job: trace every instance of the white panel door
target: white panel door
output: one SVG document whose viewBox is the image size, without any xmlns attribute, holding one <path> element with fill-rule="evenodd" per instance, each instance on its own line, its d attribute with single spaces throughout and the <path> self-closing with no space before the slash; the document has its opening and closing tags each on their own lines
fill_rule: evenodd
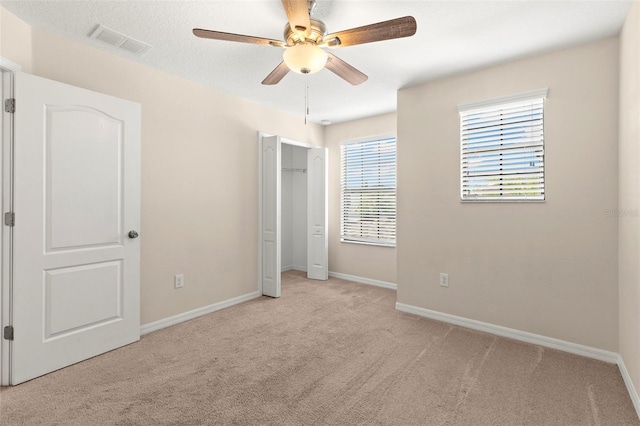
<svg viewBox="0 0 640 426">
<path fill-rule="evenodd" d="M 131 231 L 140 232 L 140 105 L 131 102 L 18 72 L 15 79 L 16 112 L 14 116 L 15 128 L 14 170 L 13 285 L 13 314 L 14 340 L 11 345 L 11 383 L 16 384 L 138 340 L 140 327 L 139 292 L 140 268 L 140 242 Z"/>
<path fill-rule="evenodd" d="M 281 297 L 281 238 L 280 234 L 281 208 L 281 142 L 279 136 L 262 137 L 260 150 L 261 160 L 261 208 L 261 243 L 262 261 L 261 270 L 262 294 L 267 296 L 276 297 Z"/>
<path fill-rule="evenodd" d="M 308 217 L 307 224 L 308 231 L 307 240 L 307 275 L 309 279 L 328 280 L 328 244 L 327 225 L 328 221 L 327 212 L 327 152 L 327 148 L 313 148 L 308 150 L 308 159 L 307 163 L 308 175 L 308 206 L 307 213 Z"/>
</svg>

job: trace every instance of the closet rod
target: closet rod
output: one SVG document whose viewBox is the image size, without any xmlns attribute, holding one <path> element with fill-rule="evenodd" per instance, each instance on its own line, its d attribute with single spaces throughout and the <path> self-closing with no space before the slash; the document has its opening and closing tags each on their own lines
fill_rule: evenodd
<svg viewBox="0 0 640 426">
<path fill-rule="evenodd" d="M 282 168 L 282 171 L 289 172 L 295 172 L 306 173 L 306 169 L 302 168 Z"/>
</svg>

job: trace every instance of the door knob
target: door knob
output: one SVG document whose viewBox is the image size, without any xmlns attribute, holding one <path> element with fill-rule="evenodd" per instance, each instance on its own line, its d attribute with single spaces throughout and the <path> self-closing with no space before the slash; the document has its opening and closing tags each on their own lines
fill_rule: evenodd
<svg viewBox="0 0 640 426">
<path fill-rule="evenodd" d="M 129 238 L 134 239 L 138 237 L 139 235 L 137 231 L 133 230 L 131 230 L 130 232 L 129 230 L 128 236 Z"/>
</svg>

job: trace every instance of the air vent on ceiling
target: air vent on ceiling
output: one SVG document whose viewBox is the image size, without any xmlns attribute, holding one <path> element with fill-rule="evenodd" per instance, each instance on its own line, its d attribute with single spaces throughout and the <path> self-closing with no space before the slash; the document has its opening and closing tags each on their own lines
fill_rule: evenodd
<svg viewBox="0 0 640 426">
<path fill-rule="evenodd" d="M 99 24 L 98 26 L 90 36 L 90 37 L 104 42 L 135 54 L 141 54 L 149 50 L 152 46 L 138 40 L 132 38 Z"/>
</svg>

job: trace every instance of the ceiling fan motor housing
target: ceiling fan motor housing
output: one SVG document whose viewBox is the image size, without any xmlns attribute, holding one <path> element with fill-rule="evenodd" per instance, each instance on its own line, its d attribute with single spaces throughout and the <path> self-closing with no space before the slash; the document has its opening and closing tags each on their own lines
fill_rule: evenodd
<svg viewBox="0 0 640 426">
<path fill-rule="evenodd" d="M 287 46 L 294 46 L 295 44 L 306 43 L 319 44 L 323 42 L 323 38 L 326 34 L 326 26 L 322 21 L 314 19 L 310 19 L 311 27 L 310 34 L 306 38 L 304 32 L 299 32 L 291 27 L 289 23 L 285 24 L 284 37 Z"/>
</svg>

